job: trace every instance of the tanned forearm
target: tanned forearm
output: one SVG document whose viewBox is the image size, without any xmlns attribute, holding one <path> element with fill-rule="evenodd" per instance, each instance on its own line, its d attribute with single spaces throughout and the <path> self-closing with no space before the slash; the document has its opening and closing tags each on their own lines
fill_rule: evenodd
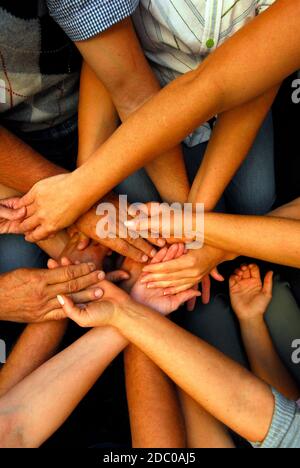
<svg viewBox="0 0 300 468">
<path fill-rule="evenodd" d="M 248 440 L 262 442 L 268 433 L 274 412 L 274 398 L 270 389 L 266 384 L 207 344 L 177 326 L 165 318 L 145 307 L 133 303 L 114 315 L 113 324 L 125 337 L 142 351 L 166 373 L 172 380 L 200 405 L 218 420 Z M 174 349 L 176 349 L 176 359 L 174 359 Z"/>
<path fill-rule="evenodd" d="M 144 55 L 133 27 L 131 20 L 125 20 L 97 38 L 76 43 L 89 66 L 85 66 L 82 73 L 80 113 L 81 137 L 85 142 L 89 140 L 86 145 L 80 144 L 80 154 L 85 153 L 90 155 L 93 147 L 93 152 L 102 145 L 113 132 L 118 123 L 116 111 L 123 122 L 133 113 L 160 90 L 160 86 Z M 160 157 L 145 166 L 149 175 L 164 201 L 173 202 L 175 198 L 182 203 L 188 200 L 189 186 L 181 148 L 177 147 L 163 154 L 157 153 Z M 87 128 L 87 135 L 83 134 Z"/>
<path fill-rule="evenodd" d="M 260 316 L 250 320 L 245 320 L 240 322 L 243 340 L 252 370 L 255 375 L 280 392 L 289 399 L 297 401 L 300 395 L 300 391 L 295 382 L 283 364 L 275 348 L 263 316 Z"/>
<path fill-rule="evenodd" d="M 64 422 L 114 358 L 123 350 L 127 343 L 121 335 L 112 328 L 93 329 L 67 349 L 43 365 L 4 396 L 0 402 L 0 447 L 5 448 L 33 448 L 38 447 L 50 437 Z"/>
<path fill-rule="evenodd" d="M 278 91 L 278 86 L 266 94 L 258 98 L 251 102 L 224 113 L 219 117 L 202 163 L 194 183 L 188 200 L 193 203 L 204 203 L 205 211 L 212 211 L 223 194 L 228 185 L 244 161 L 248 154 L 263 122 L 273 102 Z"/>
<path fill-rule="evenodd" d="M 2 127 L 0 127 L 0 163 L 1 167 L 0 182 L 22 194 L 27 192 L 39 181 L 46 178 L 68 172 L 62 168 L 57 166 L 50 162 L 14 135 Z"/>
</svg>

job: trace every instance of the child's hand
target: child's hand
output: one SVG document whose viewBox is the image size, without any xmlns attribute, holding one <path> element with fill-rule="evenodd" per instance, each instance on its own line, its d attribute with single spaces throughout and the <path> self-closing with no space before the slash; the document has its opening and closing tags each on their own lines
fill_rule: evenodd
<svg viewBox="0 0 300 468">
<path fill-rule="evenodd" d="M 152 308 L 164 315 L 167 315 L 177 310 L 181 305 L 190 300 L 201 296 L 201 294 L 198 290 L 192 289 L 173 295 L 167 294 L 165 289 L 161 288 L 149 288 L 147 282 L 144 281 L 146 275 L 142 273 L 131 290 L 131 296 L 135 301 Z M 163 248 L 158 252 L 151 262 L 151 264 L 156 264 L 169 261 L 181 257 L 185 251 L 185 246 L 182 244 L 175 244 L 168 248 Z"/>
<path fill-rule="evenodd" d="M 268 272 L 263 284 L 261 278 L 260 271 L 257 265 L 242 266 L 240 269 L 236 270 L 234 275 L 230 279 L 230 294 L 232 306 L 239 320 L 243 322 L 260 317 L 264 315 L 272 299 L 273 276 L 273 272 Z"/>
</svg>

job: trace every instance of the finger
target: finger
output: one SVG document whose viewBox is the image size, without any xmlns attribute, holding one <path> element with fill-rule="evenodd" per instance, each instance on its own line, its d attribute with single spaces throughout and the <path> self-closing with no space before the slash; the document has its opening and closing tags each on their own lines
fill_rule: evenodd
<svg viewBox="0 0 300 468">
<path fill-rule="evenodd" d="M 161 238 L 157 238 L 147 237 L 147 241 L 151 244 L 156 246 L 160 248 L 164 247 L 166 244 L 167 243 L 165 239 Z"/>
<path fill-rule="evenodd" d="M 186 285 L 190 285 L 192 282 L 193 286 L 199 282 L 199 278 L 195 278 L 194 280 L 191 278 L 185 278 L 183 279 L 176 280 L 171 281 L 168 279 L 164 281 L 160 281 L 148 283 L 147 286 L 148 289 L 152 289 L 165 288 L 163 289 L 171 288 L 175 288 Z"/>
<path fill-rule="evenodd" d="M 13 221 L 23 219 L 26 214 L 26 208 L 23 208 L 16 210 L 4 207 L 5 206 L 0 206 L 0 218 L 4 218 L 2 219 Z"/>
<path fill-rule="evenodd" d="M 232 275 L 229 279 L 229 287 L 232 288 L 237 285 L 237 277 L 234 275 Z"/>
<path fill-rule="evenodd" d="M 157 251 L 149 242 L 141 238 L 135 239 L 128 237 L 128 240 L 127 238 L 128 243 L 134 247 L 139 250 L 150 258 L 152 258 L 156 255 Z"/>
<path fill-rule="evenodd" d="M 202 281 L 202 301 L 204 305 L 209 304 L 210 300 L 211 282 L 209 275 L 208 275 L 204 277 Z"/>
<path fill-rule="evenodd" d="M 115 252 L 116 252 L 125 257 L 127 257 L 139 263 L 144 263 L 148 262 L 149 258 L 148 256 L 136 248 L 131 245 L 126 241 L 122 239 L 116 239 L 113 246 L 111 246 Z"/>
<path fill-rule="evenodd" d="M 132 219 L 132 220 L 125 221 L 124 224 L 128 229 L 134 231 L 134 232 L 155 233 L 160 233 L 160 218 L 159 216 L 155 216 L 153 217 L 149 217 Z"/>
<path fill-rule="evenodd" d="M 179 247 L 179 244 L 175 244 L 170 247 L 169 248 L 163 260 L 164 263 L 175 259 L 177 255 Z"/>
<path fill-rule="evenodd" d="M 82 251 L 89 247 L 90 243 L 91 243 L 91 239 L 82 233 L 78 233 L 80 234 L 79 237 L 77 248 L 78 251 Z"/>
<path fill-rule="evenodd" d="M 174 273 L 168 273 L 148 274 L 144 273 L 145 276 L 143 277 L 142 282 L 143 284 L 160 281 L 175 281 L 189 279 L 187 280 L 195 279 L 196 277 L 193 270 L 184 269 L 180 270 L 179 270 Z"/>
<path fill-rule="evenodd" d="M 249 268 L 252 279 L 253 278 L 261 280 L 260 270 L 258 266 L 256 264 L 252 264 L 248 266 L 250 267 Z"/>
<path fill-rule="evenodd" d="M 48 231 L 44 226 L 40 225 L 39 225 L 28 235 L 26 235 L 26 240 L 29 242 L 35 243 L 38 242 L 49 239 L 49 238 L 54 237 L 51 235 L 55 233 L 52 231 Z"/>
<path fill-rule="evenodd" d="M 216 269 L 213 269 L 211 273 L 210 273 L 213 279 L 214 278 L 216 281 L 223 282 L 225 281 L 225 278 L 219 273 L 218 268 L 214 268 Z"/>
<path fill-rule="evenodd" d="M 201 294 L 199 291 L 193 290 L 188 290 L 177 294 L 177 297 L 180 302 L 180 304 L 183 304 L 189 301 L 194 300 L 196 301 L 197 298 L 201 296 Z"/>
<path fill-rule="evenodd" d="M 86 317 L 86 310 L 78 307 L 73 302 L 69 297 L 62 295 L 57 297 L 58 300 L 66 316 L 68 317 L 79 325 L 83 327 L 86 325 L 83 325 L 87 322 Z"/>
<path fill-rule="evenodd" d="M 167 296 L 172 295 L 176 295 L 182 292 L 186 291 L 195 287 L 195 283 L 189 283 L 191 284 L 186 284 L 186 285 L 173 288 L 168 288 L 164 291 L 164 295 Z M 198 284 L 199 281 L 198 280 L 196 284 Z M 201 296 L 201 293 L 200 294 Z"/>
<path fill-rule="evenodd" d="M 72 294 L 69 296 L 75 304 L 83 304 L 91 302 L 97 300 L 101 299 L 103 296 L 103 290 L 99 288 L 89 288 L 89 289 L 76 293 Z"/>
<path fill-rule="evenodd" d="M 61 308 L 55 309 L 46 314 L 45 315 L 43 318 L 43 322 L 58 321 L 59 321 L 63 320 L 67 318 L 67 316 L 64 310 L 60 307 Z M 58 306 L 59 304 L 57 300 Z"/>
<path fill-rule="evenodd" d="M 122 270 L 115 270 L 117 271 L 110 272 L 106 274 L 106 279 L 111 282 L 116 283 L 130 279 L 130 275 L 126 272 Z"/>
<path fill-rule="evenodd" d="M 31 191 L 22 197 L 23 198 L 18 199 L 15 206 L 17 209 L 20 208 L 26 207 L 34 203 L 34 196 L 32 192 Z"/>
<path fill-rule="evenodd" d="M 97 271 L 85 276 L 71 280 L 70 281 L 48 287 L 48 292 L 52 297 L 63 294 L 70 294 L 81 291 L 97 284 L 105 278 L 105 274 L 102 272 L 97 272 Z"/>
<path fill-rule="evenodd" d="M 189 312 L 193 312 L 195 309 L 197 301 L 197 298 L 193 298 L 187 301 L 187 311 Z M 198 290 L 198 294 L 200 294 L 199 292 Z"/>
<path fill-rule="evenodd" d="M 58 268 L 60 266 L 58 262 L 57 261 L 53 259 L 49 259 L 47 263 L 47 265 L 50 270 L 53 269 Z"/>
<path fill-rule="evenodd" d="M 21 228 L 24 232 L 28 233 L 26 232 L 30 233 L 40 225 L 40 222 L 37 216 L 35 215 L 28 217 L 21 223 Z"/>
<path fill-rule="evenodd" d="M 235 275 L 238 276 L 243 276 L 243 270 L 242 272 L 241 268 L 237 268 L 234 272 Z"/>
<path fill-rule="evenodd" d="M 71 260 L 70 260 L 66 257 L 62 257 L 60 261 L 61 266 L 65 267 L 68 266 L 72 265 L 73 264 Z M 82 262 L 75 262 L 75 264 L 79 265 Z"/>
<path fill-rule="evenodd" d="M 179 243 L 181 244 L 178 244 L 178 251 L 176 257 L 176 258 L 180 258 L 181 256 L 185 254 L 185 245 L 183 243 Z"/>
<path fill-rule="evenodd" d="M 153 274 L 162 273 L 172 273 L 180 271 L 186 269 L 186 258 L 185 256 L 181 257 L 181 258 L 169 261 L 170 262 L 163 263 L 156 265 L 151 265 L 151 264 L 144 267 L 143 270 L 146 273 L 155 273 Z"/>
<path fill-rule="evenodd" d="M 264 282 L 263 290 L 265 294 L 272 296 L 273 288 L 273 283 L 274 273 L 275 272 L 271 271 L 266 274 Z"/>
<path fill-rule="evenodd" d="M 48 285 L 53 285 L 69 281 L 89 274 L 89 273 L 94 272 L 96 268 L 95 264 L 91 263 L 86 263 L 78 265 L 69 265 L 71 266 L 57 268 L 56 270 L 45 270 L 44 274 Z"/>
<path fill-rule="evenodd" d="M 251 277 L 251 273 L 250 269 L 248 265 L 243 265 L 242 267 L 241 265 L 242 276 L 243 274 L 243 279 L 250 279 Z"/>
<path fill-rule="evenodd" d="M 151 260 L 151 264 L 158 264 L 162 262 L 165 257 L 167 253 L 168 249 L 166 246 L 159 251 L 157 253 L 153 259 Z"/>
</svg>

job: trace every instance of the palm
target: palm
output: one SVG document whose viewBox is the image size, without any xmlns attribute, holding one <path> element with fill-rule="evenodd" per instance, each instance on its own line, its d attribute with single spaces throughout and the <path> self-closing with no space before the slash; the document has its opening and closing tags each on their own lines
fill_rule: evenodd
<svg viewBox="0 0 300 468">
<path fill-rule="evenodd" d="M 255 265 L 251 265 L 248 267 L 245 266 L 236 272 L 236 275 L 231 277 L 230 282 L 230 293 L 232 305 L 235 311 L 240 318 L 250 318 L 259 315 L 264 314 L 271 300 L 272 294 L 272 272 L 269 272 L 266 276 L 264 284 L 261 279 L 259 268 Z"/>
<path fill-rule="evenodd" d="M 152 308 L 164 315 L 167 315 L 177 310 L 182 303 L 181 295 L 169 296 L 164 295 L 165 290 L 163 288 L 157 289 L 148 289 L 146 285 L 141 283 L 140 279 L 134 286 L 131 292 L 131 295 L 134 300 L 144 305 Z"/>
</svg>

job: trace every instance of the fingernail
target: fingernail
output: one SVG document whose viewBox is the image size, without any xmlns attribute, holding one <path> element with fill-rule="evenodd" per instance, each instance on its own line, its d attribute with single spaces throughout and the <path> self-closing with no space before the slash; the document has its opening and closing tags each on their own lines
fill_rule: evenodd
<svg viewBox="0 0 300 468">
<path fill-rule="evenodd" d="M 164 247 L 166 245 L 166 241 L 162 239 L 159 239 L 157 242 L 159 246 Z"/>
<path fill-rule="evenodd" d="M 65 302 L 62 296 L 58 295 L 57 297 L 58 301 L 62 307 L 63 306 L 65 305 Z"/>
<path fill-rule="evenodd" d="M 154 249 L 150 252 L 152 253 L 150 254 L 153 259 L 157 253 L 156 249 Z"/>
<path fill-rule="evenodd" d="M 172 292 L 164 292 L 164 296 L 168 296 L 173 295 Z"/>
<path fill-rule="evenodd" d="M 144 262 L 144 263 L 148 261 L 149 259 L 150 258 L 146 255 L 145 254 L 142 258 L 142 262 Z"/>
<path fill-rule="evenodd" d="M 75 260 L 75 265 L 80 265 L 81 263 L 78 259 L 76 262 Z"/>
<path fill-rule="evenodd" d="M 98 275 L 98 279 L 102 281 L 103 280 L 105 279 L 105 273 L 104 272 L 100 272 Z"/>
<path fill-rule="evenodd" d="M 95 271 L 96 269 L 96 265 L 93 263 L 88 263 L 89 266 L 91 271 Z"/>
<path fill-rule="evenodd" d="M 100 289 L 96 289 L 95 292 L 95 297 L 98 298 L 99 298 L 103 296 L 103 291 Z"/>
</svg>

